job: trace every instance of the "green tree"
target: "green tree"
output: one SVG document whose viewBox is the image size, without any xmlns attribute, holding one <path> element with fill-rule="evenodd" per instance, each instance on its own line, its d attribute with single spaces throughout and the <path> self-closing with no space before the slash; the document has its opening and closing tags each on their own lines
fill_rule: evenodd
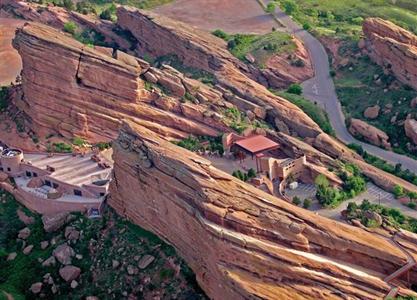
<svg viewBox="0 0 417 300">
<path fill-rule="evenodd" d="M 307 198 L 308 199 L 304 199 L 303 206 L 303 208 L 308 209 L 310 208 L 312 204 L 312 200 Z"/>
<path fill-rule="evenodd" d="M 293 83 L 295 84 L 291 84 L 287 90 L 287 92 L 292 94 L 301 95 L 303 90 L 302 89 L 301 85 L 299 84 Z"/>
<path fill-rule="evenodd" d="M 396 198 L 398 198 L 402 196 L 404 196 L 404 188 L 402 186 L 396 185 L 395 185 L 393 189 L 393 192 Z"/>
<path fill-rule="evenodd" d="M 74 22 L 70 21 L 64 24 L 64 31 L 69 32 L 67 33 L 75 34 L 76 30 L 77 30 L 77 26 Z"/>
<path fill-rule="evenodd" d="M 66 9 L 70 11 L 74 10 L 74 2 L 73 4 L 72 0 L 63 0 L 63 5 Z"/>
<path fill-rule="evenodd" d="M 329 182 L 325 175 L 321 174 L 316 177 L 315 182 L 316 186 L 328 187 L 329 186 Z"/>
<path fill-rule="evenodd" d="M 102 11 L 99 17 L 102 19 L 107 20 L 112 20 L 115 13 L 116 13 L 116 9 L 117 9 L 114 3 L 109 6 L 109 7 Z"/>
<path fill-rule="evenodd" d="M 286 14 L 291 15 L 295 13 L 298 9 L 298 7 L 296 3 L 292 1 L 288 0 L 284 2 L 283 2 L 282 6 Z"/>
<path fill-rule="evenodd" d="M 292 200 L 292 203 L 297 206 L 299 206 L 301 203 L 301 201 L 299 197 L 295 196 Z"/>
<path fill-rule="evenodd" d="M 250 168 L 248 172 L 248 176 L 249 178 L 253 178 L 256 177 L 256 171 L 252 168 Z"/>
<path fill-rule="evenodd" d="M 264 10 L 268 13 L 274 13 L 276 8 L 276 3 L 274 2 L 269 2 L 267 5 L 266 9 Z"/>
</svg>

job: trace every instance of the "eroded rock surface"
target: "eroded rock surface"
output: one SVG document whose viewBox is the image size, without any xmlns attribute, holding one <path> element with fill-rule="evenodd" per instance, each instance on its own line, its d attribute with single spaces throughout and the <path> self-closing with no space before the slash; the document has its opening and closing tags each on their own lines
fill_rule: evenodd
<svg viewBox="0 0 417 300">
<path fill-rule="evenodd" d="M 380 279 L 404 265 L 407 259 L 404 253 L 386 239 L 363 230 L 329 220 L 297 207 L 263 192 L 213 167 L 209 161 L 161 139 L 145 128 L 130 122 L 124 125 L 119 137 L 114 144 L 115 176 L 111 186 L 111 198 L 108 202 L 118 213 L 141 226 L 154 232 L 174 245 L 196 273 L 200 284 L 212 299 L 248 299 L 253 298 L 276 299 L 336 299 L 348 296 L 352 299 L 382 299 L 391 288 Z M 411 278 L 416 279 L 413 271 Z"/>
<path fill-rule="evenodd" d="M 381 130 L 369 124 L 364 121 L 357 119 L 351 119 L 349 130 L 352 135 L 362 138 L 368 142 L 374 145 L 383 147 L 388 149 L 392 147 L 391 146 L 388 140 L 389 138 L 387 134 Z"/>
<path fill-rule="evenodd" d="M 365 36 L 365 42 L 363 46 L 372 60 L 383 67 L 386 71 L 391 73 L 397 77 L 403 83 L 417 89 L 417 36 L 389 21 L 378 18 L 367 18 L 363 24 L 363 29 Z"/>
</svg>

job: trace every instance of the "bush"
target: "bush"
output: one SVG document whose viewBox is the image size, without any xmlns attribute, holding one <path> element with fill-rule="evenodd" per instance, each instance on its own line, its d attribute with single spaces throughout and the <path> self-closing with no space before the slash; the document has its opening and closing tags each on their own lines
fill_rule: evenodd
<svg viewBox="0 0 417 300">
<path fill-rule="evenodd" d="M 81 147 L 85 145 L 86 143 L 86 141 L 80 137 L 74 137 L 72 143 L 77 146 Z"/>
<path fill-rule="evenodd" d="M 412 209 L 416 209 L 417 205 L 415 202 L 409 202 L 407 205 L 408 207 Z"/>
<path fill-rule="evenodd" d="M 274 13 L 276 8 L 276 4 L 273 2 L 269 2 L 266 7 L 265 10 L 268 13 Z"/>
<path fill-rule="evenodd" d="M 296 196 L 292 199 L 292 203 L 297 206 L 299 206 L 301 204 L 301 200 Z"/>
<path fill-rule="evenodd" d="M 8 106 L 9 102 L 8 97 L 8 89 L 5 87 L 1 87 L 0 90 L 0 111 L 1 111 L 5 110 Z"/>
<path fill-rule="evenodd" d="M 54 143 L 53 146 L 52 150 L 53 152 L 62 153 L 68 153 L 72 152 L 73 149 L 71 145 L 65 143 L 59 142 L 61 143 Z"/>
<path fill-rule="evenodd" d="M 404 196 L 404 188 L 402 186 L 396 185 L 395 185 L 393 189 L 393 192 L 396 198 L 398 198 Z"/>
<path fill-rule="evenodd" d="M 222 30 L 220 29 L 218 29 L 212 32 L 212 34 L 216 36 L 225 40 L 227 40 L 229 37 L 229 35 Z"/>
<path fill-rule="evenodd" d="M 107 20 L 112 20 L 113 18 L 113 16 L 116 12 L 116 7 L 113 2 L 113 4 L 109 6 L 109 7 L 102 11 L 99 17 L 102 19 Z"/>
<path fill-rule="evenodd" d="M 296 3 L 290 0 L 289 0 L 282 2 L 283 10 L 284 10 L 286 14 L 291 15 L 297 11 L 298 9 L 298 7 Z"/>
<path fill-rule="evenodd" d="M 256 171 L 252 168 L 250 168 L 247 174 L 248 174 L 248 177 L 249 179 L 257 177 L 256 176 Z"/>
<path fill-rule="evenodd" d="M 311 29 L 311 25 L 308 23 L 304 23 L 303 25 L 303 29 L 308 31 L 309 30 Z"/>
<path fill-rule="evenodd" d="M 77 26 L 74 22 L 70 21 L 64 24 L 64 31 L 65 31 L 71 34 L 75 34 L 76 30 L 77 30 Z"/>
<path fill-rule="evenodd" d="M 66 9 L 70 11 L 73 10 L 74 10 L 74 2 L 73 4 L 72 0 L 63 0 L 63 5 Z"/>
<path fill-rule="evenodd" d="M 301 85 L 299 84 L 291 84 L 287 90 L 287 92 L 292 94 L 301 95 L 303 90 L 302 89 Z"/>
<path fill-rule="evenodd" d="M 312 204 L 312 200 L 310 199 L 304 199 L 303 206 L 303 208 L 308 209 L 310 208 Z"/>
</svg>

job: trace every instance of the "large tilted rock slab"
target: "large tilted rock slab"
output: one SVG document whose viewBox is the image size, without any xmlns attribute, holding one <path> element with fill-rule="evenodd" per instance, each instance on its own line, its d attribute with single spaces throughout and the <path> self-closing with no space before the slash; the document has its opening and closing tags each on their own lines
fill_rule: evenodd
<svg viewBox="0 0 417 300">
<path fill-rule="evenodd" d="M 127 30 L 139 41 L 137 51 L 142 54 L 157 57 L 175 54 L 185 65 L 204 70 L 215 75 L 221 85 L 229 89 L 234 93 L 245 100 L 268 108 L 268 117 L 272 120 L 276 117 L 281 120 L 294 132 L 303 137 L 314 137 L 322 132 L 318 125 L 313 122 L 303 111 L 288 101 L 271 93 L 263 86 L 252 79 L 251 71 L 246 65 L 230 54 L 227 50 L 225 42 L 207 32 L 196 29 L 185 24 L 154 13 L 129 7 L 122 6 L 117 9 L 118 25 Z"/>
<path fill-rule="evenodd" d="M 381 278 L 403 266 L 407 260 L 405 254 L 387 239 L 360 229 L 329 220 L 297 207 L 263 192 L 213 167 L 209 161 L 197 155 L 158 138 L 155 134 L 145 128 L 129 122 L 124 125 L 118 139 L 113 143 L 115 165 L 109 204 L 121 215 L 158 235 L 173 244 L 196 273 L 198 281 L 211 299 L 346 299 L 382 299 L 390 288 Z M 413 270 L 411 276 L 413 283 L 417 278 Z"/>
<path fill-rule="evenodd" d="M 128 118 L 165 136 L 184 137 L 190 133 L 198 135 L 217 135 L 222 126 L 221 122 L 216 122 L 210 118 L 204 118 L 196 113 L 192 116 L 186 115 L 181 111 L 177 113 L 155 106 L 153 102 L 162 96 L 146 89 L 144 81 L 140 76 L 147 71 L 142 68 L 143 62 L 118 50 L 114 59 L 103 51 L 98 51 L 80 43 L 69 36 L 50 27 L 33 23 L 28 23 L 18 31 L 13 43 L 23 60 L 22 82 L 24 98 L 17 103 L 18 108 L 26 114 L 31 123 L 31 129 L 41 136 L 45 136 L 50 133 L 58 133 L 68 138 L 79 136 L 92 140 L 112 139 L 116 136 L 122 119 Z M 169 74 L 161 72 L 160 82 Z M 174 100 L 179 104 L 180 99 Z"/>
<path fill-rule="evenodd" d="M 417 36 L 389 21 L 378 18 L 367 18 L 363 24 L 363 29 L 365 36 L 365 42 L 363 45 L 372 60 L 383 67 L 397 77 L 401 82 L 409 85 L 417 90 Z"/>
</svg>

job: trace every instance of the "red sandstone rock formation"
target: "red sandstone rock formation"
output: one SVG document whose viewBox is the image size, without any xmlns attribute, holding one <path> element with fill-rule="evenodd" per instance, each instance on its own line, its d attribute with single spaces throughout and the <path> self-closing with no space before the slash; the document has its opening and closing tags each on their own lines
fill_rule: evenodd
<svg viewBox="0 0 417 300">
<path fill-rule="evenodd" d="M 407 119 L 404 124 L 404 127 L 407 138 L 408 136 L 413 142 L 413 143 L 417 145 L 417 121 L 414 119 Z"/>
<path fill-rule="evenodd" d="M 388 21 L 378 18 L 367 18 L 363 24 L 363 29 L 365 36 L 365 42 L 360 44 L 367 52 L 373 61 L 380 65 L 397 77 L 398 80 L 417 89 L 417 36 Z"/>
<path fill-rule="evenodd" d="M 161 139 L 145 128 L 131 123 L 124 125 L 119 137 L 114 144 L 115 175 L 111 187 L 111 196 L 109 203 L 118 213 L 143 227 L 152 231 L 172 243 L 196 273 L 199 283 L 212 299 L 344 299 L 382 299 L 391 288 L 381 279 L 406 264 L 407 258 L 404 252 L 387 239 L 360 229 L 326 219 L 267 194 L 213 167 L 209 161 Z M 409 249 L 416 249 L 416 243 L 408 243 Z M 413 283 L 417 278 L 413 270 L 411 276 Z"/>
<path fill-rule="evenodd" d="M 90 141 L 115 138 L 121 119 L 128 118 L 164 136 L 180 138 L 191 133 L 197 135 L 217 135 L 219 131 L 224 131 L 227 127 L 222 116 L 209 108 L 212 107 L 227 107 L 221 93 L 197 81 L 186 78 L 179 72 L 169 67 L 165 67 L 160 70 L 152 68 L 145 62 L 119 51 L 115 52 L 114 58 L 80 43 L 68 36 L 44 25 L 26 24 L 18 33 L 13 43 L 23 59 L 23 84 L 24 98 L 15 104 L 27 115 L 30 122 L 30 128 L 41 136 L 57 132 L 68 138 L 75 136 L 87 137 Z M 145 80 L 150 77 L 157 84 L 170 91 L 171 96 L 164 95 L 155 88 L 145 87 Z M 199 100 L 200 104 L 185 102 L 181 99 L 186 91 Z"/>
<path fill-rule="evenodd" d="M 389 138 L 387 134 L 381 130 L 369 124 L 364 121 L 357 119 L 351 119 L 349 130 L 352 135 L 361 137 L 371 144 L 389 149 L 391 146 L 388 140 Z"/>
<path fill-rule="evenodd" d="M 245 106 L 253 105 L 265 107 L 268 111 L 267 118 L 274 120 L 276 117 L 285 124 L 286 129 L 296 133 L 301 136 L 315 137 L 322 131 L 310 118 L 297 107 L 288 101 L 271 93 L 263 86 L 250 78 L 254 76 L 251 69 L 228 52 L 224 41 L 204 31 L 199 30 L 177 21 L 150 12 L 128 7 L 119 7 L 117 12 L 118 16 L 118 25 L 132 33 L 138 41 L 137 52 L 155 57 L 174 54 L 186 65 L 207 71 L 215 75 L 221 86 L 229 89 L 239 97 L 234 97 L 235 103 L 241 110 L 245 111 Z"/>
</svg>

